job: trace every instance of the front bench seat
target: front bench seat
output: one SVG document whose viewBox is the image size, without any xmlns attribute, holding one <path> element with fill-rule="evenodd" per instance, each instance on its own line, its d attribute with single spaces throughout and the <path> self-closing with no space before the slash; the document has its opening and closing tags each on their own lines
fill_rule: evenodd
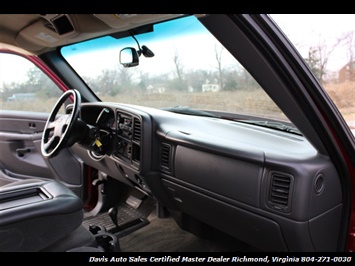
<svg viewBox="0 0 355 266">
<path fill-rule="evenodd" d="M 1 187 L 0 188 L 0 252 L 24 252 L 47 251 L 64 251 L 83 246 L 95 246 L 95 239 L 93 235 L 81 225 L 84 216 L 82 200 L 63 184 L 54 180 L 41 180 L 33 179 L 10 183 Z"/>
</svg>

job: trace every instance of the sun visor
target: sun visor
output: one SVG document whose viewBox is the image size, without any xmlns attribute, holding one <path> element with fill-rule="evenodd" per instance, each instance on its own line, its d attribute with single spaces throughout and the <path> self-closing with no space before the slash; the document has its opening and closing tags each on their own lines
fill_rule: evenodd
<svg viewBox="0 0 355 266">
<path fill-rule="evenodd" d="M 180 16 L 182 15 L 174 14 L 93 14 L 94 16 L 112 28 L 118 29 L 131 28 L 139 26 L 143 25 L 142 24 L 158 22 Z"/>
<path fill-rule="evenodd" d="M 23 29 L 16 38 L 16 42 L 22 47 L 28 50 L 34 51 L 38 51 L 46 47 L 55 47 L 61 44 L 65 44 L 67 39 L 75 37 L 77 34 L 73 23 L 68 15 L 45 15 L 37 21 L 29 26 Z"/>
</svg>

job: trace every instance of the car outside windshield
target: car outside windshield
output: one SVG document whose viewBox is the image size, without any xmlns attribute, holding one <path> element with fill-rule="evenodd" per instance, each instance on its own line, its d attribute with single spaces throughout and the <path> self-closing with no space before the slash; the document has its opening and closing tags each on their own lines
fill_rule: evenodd
<svg viewBox="0 0 355 266">
<path fill-rule="evenodd" d="M 63 56 L 102 101 L 131 104 L 177 111 L 182 110 L 201 110 L 216 114 L 227 113 L 237 119 L 244 115 L 270 119 L 288 121 L 284 114 L 273 102 L 259 85 L 241 65 L 204 27 L 194 15 L 154 25 L 153 31 L 120 38 L 113 36 L 108 36 L 64 47 L 61 51 Z M 123 48 L 130 47 L 140 50 L 143 46 L 148 48 L 154 55 L 153 57 L 139 56 L 139 65 L 131 68 L 125 68 L 119 62 L 120 52 Z"/>
</svg>

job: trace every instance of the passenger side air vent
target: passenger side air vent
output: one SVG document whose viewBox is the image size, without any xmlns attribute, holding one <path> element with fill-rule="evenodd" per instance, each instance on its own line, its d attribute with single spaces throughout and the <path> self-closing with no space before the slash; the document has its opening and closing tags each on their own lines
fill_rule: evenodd
<svg viewBox="0 0 355 266">
<path fill-rule="evenodd" d="M 133 129 L 133 141 L 140 142 L 141 138 L 141 121 L 137 118 L 135 116 L 134 120 Z"/>
<path fill-rule="evenodd" d="M 161 144 L 160 159 L 160 166 L 162 171 L 170 173 L 171 171 L 171 147 L 169 144 L 163 143 Z"/>
<path fill-rule="evenodd" d="M 291 203 L 293 183 L 294 179 L 293 176 L 285 173 L 275 172 L 270 172 L 270 185 L 269 198 L 268 205 L 272 208 L 281 211 L 285 212 L 289 212 L 291 208 Z"/>
</svg>

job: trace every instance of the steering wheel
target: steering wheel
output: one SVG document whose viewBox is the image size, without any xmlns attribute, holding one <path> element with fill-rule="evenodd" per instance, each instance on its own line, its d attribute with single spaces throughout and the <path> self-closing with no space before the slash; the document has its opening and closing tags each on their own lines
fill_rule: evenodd
<svg viewBox="0 0 355 266">
<path fill-rule="evenodd" d="M 41 143 L 41 152 L 44 157 L 48 158 L 53 157 L 58 154 L 59 151 L 67 145 L 69 139 L 75 123 L 80 114 L 81 98 L 80 94 L 77 90 L 73 89 L 74 90 L 69 90 L 63 93 L 56 103 L 50 114 L 48 118 L 45 126 L 43 132 Z M 73 101 L 73 105 L 72 110 L 70 114 L 61 115 L 57 117 L 59 111 L 63 105 L 66 100 L 72 96 Z"/>
</svg>

